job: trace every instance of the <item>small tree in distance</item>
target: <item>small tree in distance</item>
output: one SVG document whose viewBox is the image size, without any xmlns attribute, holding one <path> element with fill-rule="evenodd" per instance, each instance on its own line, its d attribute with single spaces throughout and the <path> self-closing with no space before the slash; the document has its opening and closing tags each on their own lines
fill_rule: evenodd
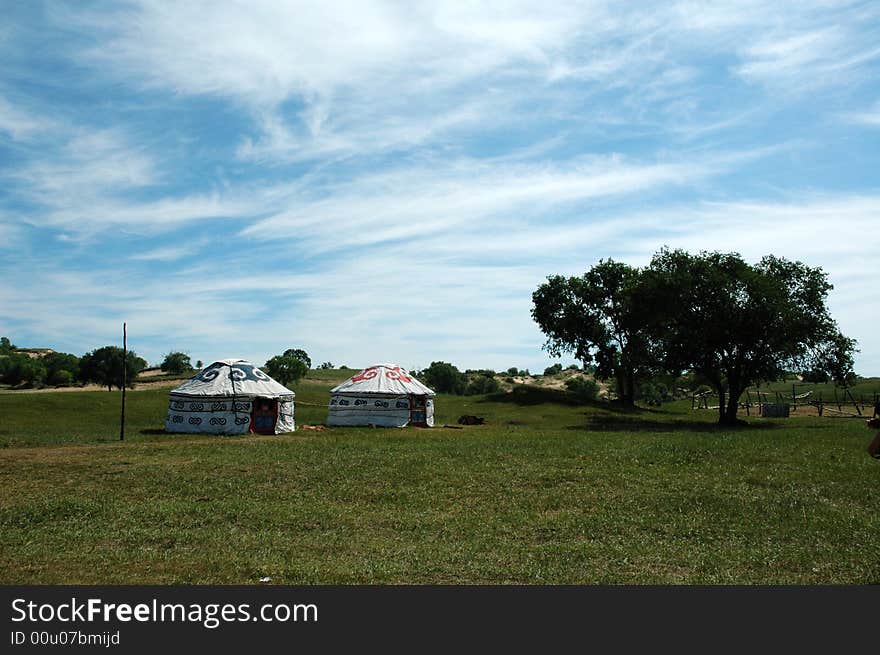
<svg viewBox="0 0 880 655">
<path fill-rule="evenodd" d="M 113 386 L 122 389 L 123 381 L 123 349 L 116 346 L 106 346 L 85 354 L 80 361 L 80 379 L 85 382 L 91 382 L 105 386 L 111 391 Z M 147 367 L 147 362 L 132 351 L 128 351 L 126 357 L 126 375 L 125 384 L 130 388 L 134 387 L 134 382 L 140 372 Z"/>
<path fill-rule="evenodd" d="M 293 357 L 305 363 L 307 369 L 311 369 L 311 360 L 305 350 L 299 349 L 287 349 L 283 354 L 283 356 L 288 357 Z"/>
<path fill-rule="evenodd" d="M 170 352 L 165 357 L 160 367 L 163 372 L 176 375 L 191 371 L 192 369 L 191 359 L 189 355 L 182 352 Z"/>
<path fill-rule="evenodd" d="M 80 363 L 80 358 L 74 355 L 66 353 L 52 352 L 41 358 L 42 363 L 46 369 L 46 382 L 51 385 L 60 386 L 69 386 L 78 375 Z"/>
<path fill-rule="evenodd" d="M 440 361 L 438 362 L 432 362 L 429 367 L 420 372 L 418 377 L 428 386 L 437 392 L 461 395 L 465 392 L 468 384 L 467 376 L 450 363 Z"/>
<path fill-rule="evenodd" d="M 285 386 L 294 384 L 306 375 L 310 369 L 311 361 L 306 352 L 300 349 L 288 349 L 283 354 L 274 356 L 265 363 L 264 368 L 265 372 Z"/>
</svg>

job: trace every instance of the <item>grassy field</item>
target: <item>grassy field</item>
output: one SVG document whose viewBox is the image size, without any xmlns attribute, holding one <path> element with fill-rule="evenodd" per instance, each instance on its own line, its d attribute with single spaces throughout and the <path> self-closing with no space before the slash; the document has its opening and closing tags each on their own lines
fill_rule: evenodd
<svg viewBox="0 0 880 655">
<path fill-rule="evenodd" d="M 129 392 L 126 442 L 118 442 L 119 392 L 0 393 L 0 583 L 254 583 L 267 576 L 275 583 L 880 583 L 880 463 L 864 453 L 871 434 L 859 420 L 839 418 L 750 419 L 750 426 L 727 431 L 714 427 L 715 412 L 690 411 L 690 400 L 658 410 L 619 413 L 606 407 L 569 405 L 564 395 L 542 389 L 490 397 L 438 397 L 438 424 L 451 423 L 463 412 L 487 417 L 489 424 L 456 430 L 340 428 L 272 437 L 203 437 L 164 435 L 167 388 Z M 347 372 L 322 371 L 297 385 L 297 424 L 324 422 L 328 389 Z"/>
</svg>

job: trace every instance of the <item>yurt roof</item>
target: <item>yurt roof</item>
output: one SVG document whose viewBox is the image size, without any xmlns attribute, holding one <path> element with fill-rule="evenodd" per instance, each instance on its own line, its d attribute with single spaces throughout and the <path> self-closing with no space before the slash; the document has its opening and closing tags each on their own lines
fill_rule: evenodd
<svg viewBox="0 0 880 655">
<path fill-rule="evenodd" d="M 295 396 L 294 392 L 279 383 L 249 361 L 241 359 L 224 359 L 215 361 L 197 374 L 171 391 L 175 395 L 198 396 L 208 397 L 215 396 L 243 396 L 276 398 L 286 396 Z"/>
<path fill-rule="evenodd" d="M 421 395 L 434 396 L 435 392 L 420 382 L 400 366 L 389 364 L 378 364 L 364 369 L 330 391 L 334 394 L 365 394 Z"/>
</svg>

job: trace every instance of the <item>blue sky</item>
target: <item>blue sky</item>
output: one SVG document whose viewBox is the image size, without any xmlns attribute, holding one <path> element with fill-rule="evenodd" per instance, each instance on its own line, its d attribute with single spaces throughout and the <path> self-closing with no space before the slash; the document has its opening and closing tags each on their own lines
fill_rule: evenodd
<svg viewBox="0 0 880 655">
<path fill-rule="evenodd" d="M 170 350 L 185 350 L 196 360 L 243 356 L 259 363 L 289 347 L 305 348 L 315 360 L 360 367 L 385 360 L 413 368 L 441 359 L 465 368 L 542 368 L 552 363 L 529 313 L 531 292 L 550 274 L 581 274 L 603 257 L 643 265 L 662 246 L 739 252 L 753 262 L 769 252 L 824 268 L 835 287 L 828 302 L 844 333 L 859 340 L 858 373 L 880 375 L 877 323 L 880 310 L 880 5 L 875 2 L 415 2 L 7 2 L 0 36 L 0 332 L 19 346 L 47 346 L 77 354 L 119 340 L 122 320 L 128 321 L 131 348 L 155 364 Z"/>
</svg>

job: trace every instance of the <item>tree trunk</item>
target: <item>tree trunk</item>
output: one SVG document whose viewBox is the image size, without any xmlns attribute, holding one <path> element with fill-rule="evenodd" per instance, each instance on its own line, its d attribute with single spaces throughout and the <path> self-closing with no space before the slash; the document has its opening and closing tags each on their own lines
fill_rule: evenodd
<svg viewBox="0 0 880 655">
<path fill-rule="evenodd" d="M 626 376 L 624 372 L 620 367 L 615 371 L 615 375 L 618 399 L 623 407 L 630 407 L 632 404 L 632 400 L 627 396 L 626 381 L 625 383 Z"/>
<path fill-rule="evenodd" d="M 615 376 L 617 385 L 618 398 L 622 407 L 627 408 L 634 408 L 634 401 L 633 376 L 632 372 L 628 371 L 621 367 L 615 372 Z"/>
<path fill-rule="evenodd" d="M 634 374 L 632 370 L 628 370 L 626 374 L 627 396 L 626 406 L 630 408 L 635 408 L 635 385 Z"/>
<path fill-rule="evenodd" d="M 720 408 L 721 416 L 720 414 L 719 424 L 724 425 L 735 425 L 739 424 L 738 413 L 739 398 L 743 394 L 741 389 L 730 388 L 726 408 L 723 404 Z"/>
<path fill-rule="evenodd" d="M 725 385 L 719 385 L 718 392 L 719 390 L 719 424 L 725 424 L 726 400 L 726 389 Z"/>
</svg>

